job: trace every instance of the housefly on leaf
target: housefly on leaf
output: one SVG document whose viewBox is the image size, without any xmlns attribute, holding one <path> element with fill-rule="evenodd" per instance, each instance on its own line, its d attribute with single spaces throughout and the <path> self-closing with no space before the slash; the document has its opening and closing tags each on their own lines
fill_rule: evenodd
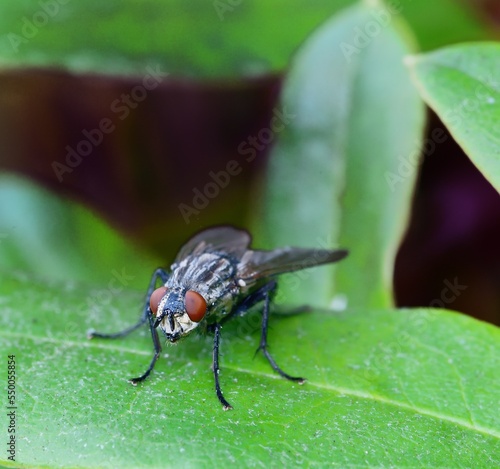
<svg viewBox="0 0 500 469">
<path fill-rule="evenodd" d="M 197 330 L 214 334 L 213 365 L 216 394 L 225 411 L 232 408 L 223 395 L 219 381 L 219 351 L 221 327 L 228 320 L 243 314 L 250 308 L 259 303 L 263 303 L 261 337 L 257 351 L 261 351 L 277 373 L 288 380 L 304 383 L 304 378 L 289 375 L 278 366 L 267 349 L 267 336 L 270 302 L 277 285 L 275 277 L 280 274 L 339 261 L 349 253 L 345 250 L 329 250 L 286 247 L 269 251 L 250 249 L 251 236 L 245 231 L 226 226 L 207 229 L 197 234 L 182 247 L 169 271 L 159 268 L 153 273 L 149 286 L 143 313 L 138 323 L 118 333 L 104 334 L 89 330 L 88 338 L 117 338 L 125 336 L 148 322 L 154 347 L 154 355 L 144 374 L 129 381 L 134 385 L 146 379 L 152 371 L 161 351 L 158 329 L 162 331 L 167 340 L 174 343 Z M 157 288 L 159 279 L 163 285 Z"/>
</svg>

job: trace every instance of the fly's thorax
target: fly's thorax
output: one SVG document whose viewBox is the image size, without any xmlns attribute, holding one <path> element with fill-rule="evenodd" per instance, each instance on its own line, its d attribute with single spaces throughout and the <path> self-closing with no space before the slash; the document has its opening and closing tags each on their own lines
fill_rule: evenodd
<svg viewBox="0 0 500 469">
<path fill-rule="evenodd" d="M 214 252 L 204 252 L 200 254 L 188 256 L 179 263 L 172 266 L 172 274 L 165 286 L 180 286 L 186 291 L 192 290 L 198 292 L 206 300 L 207 306 L 206 318 L 208 323 L 216 322 L 231 311 L 240 297 L 241 289 L 237 282 L 236 275 L 236 268 L 238 261 L 222 253 Z"/>
</svg>

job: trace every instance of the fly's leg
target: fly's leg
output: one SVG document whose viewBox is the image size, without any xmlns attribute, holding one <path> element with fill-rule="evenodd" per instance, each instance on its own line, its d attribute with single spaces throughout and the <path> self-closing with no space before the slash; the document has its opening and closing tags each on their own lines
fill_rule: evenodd
<svg viewBox="0 0 500 469">
<path fill-rule="evenodd" d="M 113 339 L 124 337 L 126 336 L 146 323 L 149 313 L 148 309 L 144 309 L 143 313 L 137 323 L 119 332 L 110 334 L 106 333 L 101 333 L 96 331 L 92 329 L 87 332 L 87 338 L 90 339 L 96 338 Z"/>
<path fill-rule="evenodd" d="M 153 274 L 150 282 L 142 315 L 137 323 L 119 332 L 111 334 L 101 333 L 91 330 L 87 334 L 88 339 L 97 338 L 112 339 L 124 337 L 125 336 L 137 329 L 148 321 L 154 347 L 154 354 L 149 366 L 145 373 L 139 377 L 130 379 L 129 382 L 135 385 L 147 378 L 153 369 L 156 362 L 161 352 L 161 348 L 154 318 L 150 308 L 150 298 L 156 287 L 159 278 L 165 284 L 170 275 L 162 268 L 157 268 Z"/>
<path fill-rule="evenodd" d="M 149 305 L 151 295 L 156 288 L 157 281 L 159 277 L 164 284 L 170 275 L 163 269 L 157 268 L 153 274 L 150 282 L 142 315 L 137 323 L 119 332 L 110 334 L 97 332 L 94 330 L 89 330 L 87 333 L 87 339 L 97 338 L 114 339 L 124 337 L 126 336 L 146 323 L 150 314 Z"/>
<path fill-rule="evenodd" d="M 276 289 L 277 285 L 276 281 L 270 281 L 252 294 L 244 298 L 242 302 L 228 315 L 223 319 L 222 323 L 238 315 L 242 314 L 259 302 L 264 301 L 261 341 L 256 353 L 262 350 L 264 355 L 275 371 L 285 378 L 303 384 L 306 378 L 291 376 L 284 372 L 277 364 L 267 349 L 267 336 L 271 296 Z M 223 396 L 219 382 L 219 351 L 220 333 L 221 323 L 215 323 L 210 328 L 214 333 L 213 366 L 215 381 L 216 394 L 225 411 L 232 408 L 232 407 Z"/>
<path fill-rule="evenodd" d="M 153 315 L 148 305 L 149 315 L 148 313 L 149 325 L 150 329 L 153 343 L 154 347 L 154 354 L 149 366 L 145 373 L 139 377 L 130 379 L 129 382 L 135 386 L 138 383 L 146 379 L 154 368 L 156 362 L 160 355 L 161 351 L 161 346 L 159 340 L 158 333 L 155 327 L 155 323 L 153 319 Z"/>
<path fill-rule="evenodd" d="M 283 371 L 277 364 L 267 349 L 267 337 L 269 316 L 270 304 L 270 296 L 275 290 L 276 286 L 276 282 L 269 282 L 273 284 L 264 291 L 264 303 L 260 343 L 256 353 L 262 351 L 264 355 L 274 370 L 283 377 L 289 380 L 298 382 L 299 384 L 303 384 L 305 382 L 305 378 L 292 376 Z M 267 284 L 264 288 L 271 284 Z"/>
<path fill-rule="evenodd" d="M 221 324 L 223 324 L 234 317 L 245 314 L 244 313 L 248 310 L 257 304 L 265 299 L 267 294 L 271 293 L 275 290 L 277 285 L 276 281 L 270 281 L 259 289 L 251 294 L 245 297 L 231 312 L 222 319 Z"/>
<path fill-rule="evenodd" d="M 214 336 L 213 359 L 213 369 L 215 384 L 216 395 L 223 407 L 223 410 L 229 410 L 233 408 L 224 397 L 220 386 L 219 379 L 219 370 L 220 372 L 219 363 L 219 354 L 220 334 L 221 326 L 218 322 L 213 325 Z"/>
</svg>

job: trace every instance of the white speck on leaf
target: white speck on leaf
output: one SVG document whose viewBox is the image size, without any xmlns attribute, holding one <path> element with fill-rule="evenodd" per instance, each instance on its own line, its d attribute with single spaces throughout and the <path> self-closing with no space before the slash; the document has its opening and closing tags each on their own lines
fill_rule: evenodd
<svg viewBox="0 0 500 469">
<path fill-rule="evenodd" d="M 330 304 L 331 309 L 335 310 L 336 311 L 343 311 L 347 308 L 348 300 L 346 295 L 342 294 L 338 294 L 333 297 L 333 298 Z"/>
</svg>

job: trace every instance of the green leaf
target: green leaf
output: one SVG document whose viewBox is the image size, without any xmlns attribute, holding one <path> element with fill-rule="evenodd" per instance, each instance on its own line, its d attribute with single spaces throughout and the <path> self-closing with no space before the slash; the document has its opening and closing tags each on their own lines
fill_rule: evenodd
<svg viewBox="0 0 500 469">
<path fill-rule="evenodd" d="M 292 53 L 308 34 L 326 18 L 345 6 L 352 4 L 353 0 L 254 0 L 250 2 L 226 0 L 143 0 L 139 3 L 133 0 L 82 1 L 36 0 L 26 0 L 13 2 L 2 2 L 0 9 L 0 62 L 5 66 L 61 67 L 77 72 L 118 73 L 143 73 L 148 65 L 153 64 L 170 73 L 197 76 L 211 76 L 267 73 L 284 69 Z M 403 0 L 391 3 L 415 28 L 419 42 L 425 50 L 458 41 L 484 39 L 490 35 L 487 29 L 463 6 L 452 0 Z"/>
<path fill-rule="evenodd" d="M 466 41 L 488 40 L 496 36 L 492 21 L 490 29 L 481 18 L 481 5 L 470 2 L 462 2 L 455 0 L 400 0 L 401 12 L 410 25 L 422 50 L 430 50 L 450 44 Z"/>
<path fill-rule="evenodd" d="M 380 7 L 376 1 L 350 9 L 330 20 L 313 34 L 297 53 L 286 81 L 282 99 L 282 108 L 290 116 L 271 155 L 264 212 L 264 237 L 267 245 L 276 246 L 287 244 L 313 247 L 338 246 L 350 249 L 350 256 L 337 267 L 323 267 L 313 272 L 288 277 L 281 288 L 281 299 L 290 303 L 330 304 L 336 292 L 347 296 L 348 305 L 384 307 L 392 303 L 392 273 L 396 251 L 406 223 L 415 179 L 423 129 L 424 108 L 402 62 L 408 51 L 403 25 L 395 21 L 377 29 L 378 33 L 361 40 L 361 34 L 373 20 L 373 15 Z"/>
<path fill-rule="evenodd" d="M 261 355 L 253 356 L 258 343 L 259 312 L 229 322 L 223 330 L 220 379 L 226 396 L 235 409 L 224 413 L 214 394 L 211 368 L 212 337 L 193 336 L 174 347 L 167 347 L 148 381 L 134 388 L 125 380 L 144 371 L 152 355 L 151 338 L 146 330 L 116 341 L 87 340 L 84 333 L 90 327 L 113 332 L 137 321 L 143 294 L 129 289 L 111 294 L 110 301 L 98 301 L 109 294 L 108 288 L 90 289 L 74 283 L 39 283 L 29 276 L 2 272 L 0 282 L 2 313 L 0 317 L 0 345 L 6 370 L 7 355 L 16 355 L 16 417 L 17 435 L 16 462 L 10 464 L 3 449 L 0 464 L 11 467 L 161 467 L 226 466 L 229 460 L 235 466 L 408 467 L 497 467 L 500 463 L 500 419 L 498 409 L 500 331 L 492 326 L 452 312 L 425 310 L 351 310 L 337 314 L 317 313 L 272 319 L 269 340 L 273 356 L 286 371 L 308 377 L 303 387 L 279 378 Z M 4 432 L 8 425 L 5 408 L 0 423 Z"/>
<path fill-rule="evenodd" d="M 34 274 L 45 280 L 62 280 L 81 281 L 90 283 L 115 285 L 124 284 L 129 287 L 145 287 L 153 270 L 161 264 L 151 256 L 135 247 L 116 233 L 87 209 L 74 202 L 61 200 L 49 192 L 19 177 L 3 174 L 0 178 L 0 250 L 1 268 L 5 270 L 10 269 Z"/>
<path fill-rule="evenodd" d="M 423 98 L 446 125 L 454 137 L 478 168 L 497 190 L 500 190 L 500 43 L 476 43 L 457 45 L 423 55 L 410 57 L 407 62 L 413 73 L 414 79 Z"/>
<path fill-rule="evenodd" d="M 244 74 L 258 74 L 284 69 L 291 53 L 310 31 L 326 17 L 342 6 L 348 4 L 350 0 L 338 0 L 335 5 L 326 0 L 293 0 L 274 2 L 267 0 L 254 0 L 250 2 L 236 2 L 225 0 L 167 0 L 108 0 L 104 2 L 95 0 L 63 2 L 53 1 L 26 0 L 22 2 L 2 2 L 0 9 L 0 30 L 4 32 L 0 40 L 0 61 L 7 66 L 56 66 L 79 72 L 116 73 L 143 73 L 148 65 L 157 64 L 162 71 L 199 77 Z M 43 3 L 54 5 L 51 10 L 41 7 Z M 276 13 L 280 13 L 278 26 Z"/>
</svg>

